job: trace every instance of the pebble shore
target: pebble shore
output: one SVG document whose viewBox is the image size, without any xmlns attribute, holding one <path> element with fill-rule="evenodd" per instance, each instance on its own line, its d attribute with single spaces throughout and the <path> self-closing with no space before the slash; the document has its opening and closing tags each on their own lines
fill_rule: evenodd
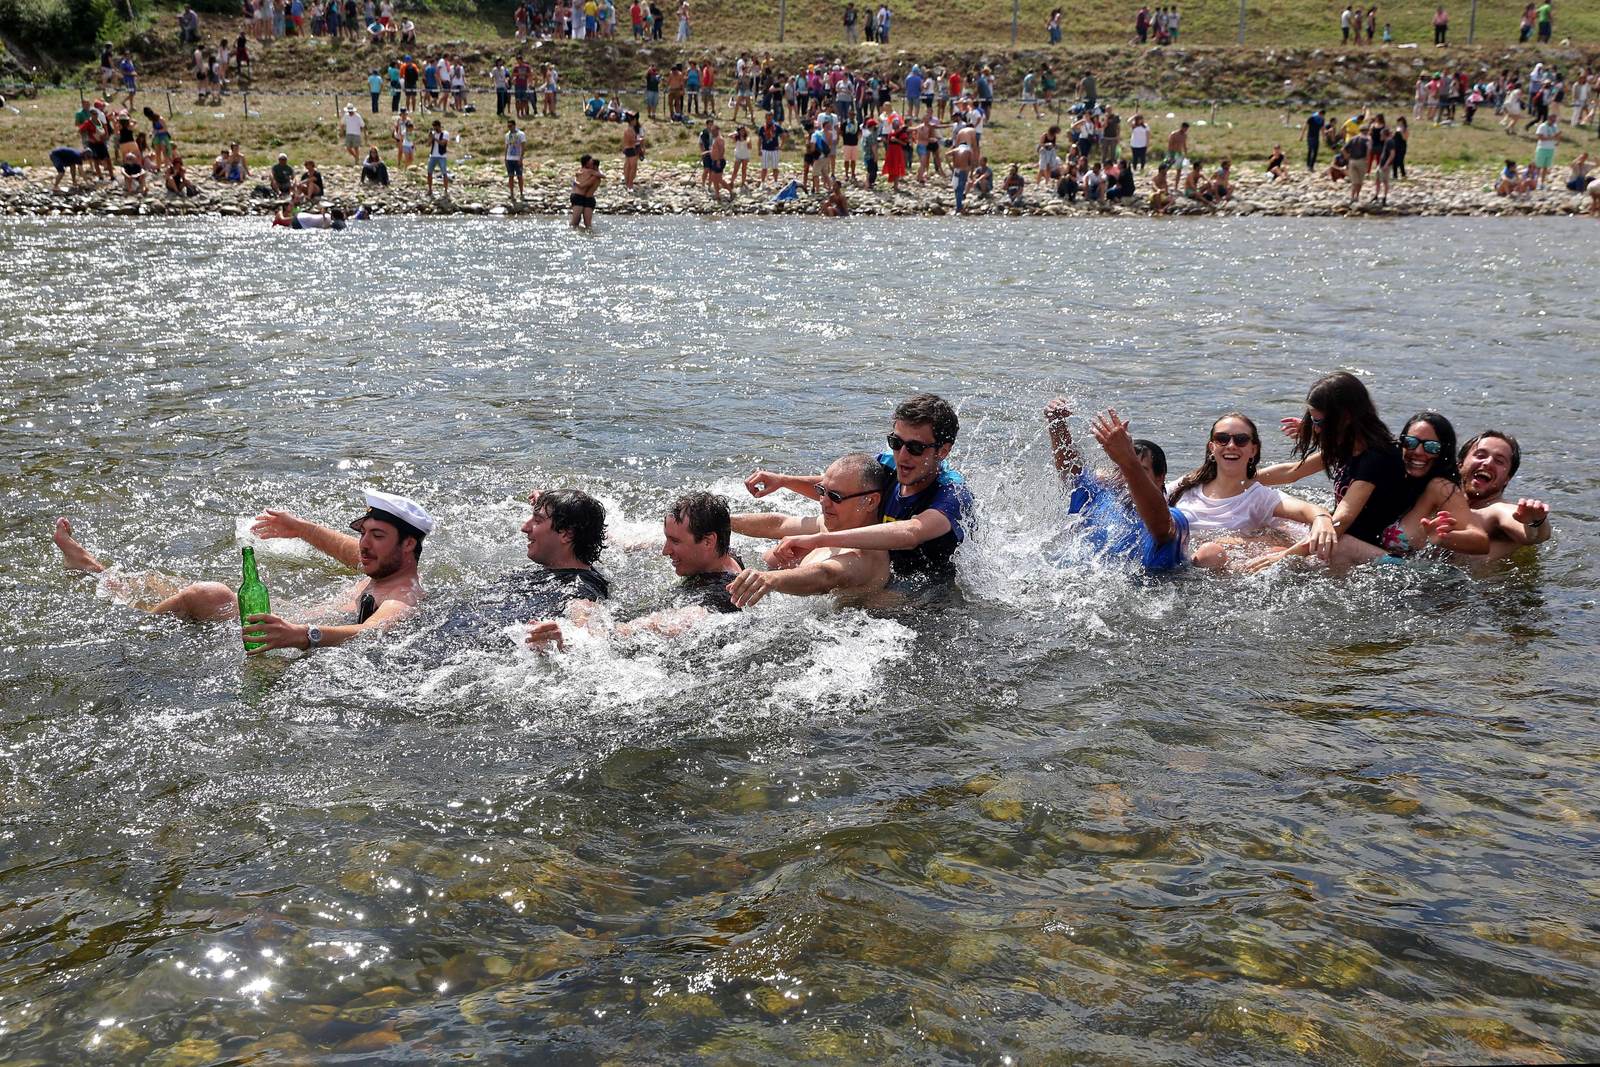
<svg viewBox="0 0 1600 1067">
<path fill-rule="evenodd" d="M 1280 182 L 1250 170 L 1235 171 L 1235 199 L 1215 207 L 1179 199 L 1174 215 L 1325 217 L 1576 215 L 1588 210 L 1589 197 L 1558 187 L 1513 199 L 1495 195 L 1490 178 L 1414 167 L 1408 180 L 1397 181 L 1386 205 L 1371 202 L 1369 180 L 1359 205 L 1349 204 L 1347 187 L 1298 171 Z M 502 173 L 485 165 L 467 166 L 453 183 L 450 196 L 429 197 L 419 167 L 388 187 L 358 187 L 356 167 L 326 167 L 327 194 L 321 207 L 366 205 L 376 217 L 403 215 L 567 216 L 571 164 L 529 162 L 525 200 L 509 201 Z M 271 216 L 280 202 L 276 197 L 255 195 L 255 182 L 229 186 L 202 178 L 196 197 L 183 198 L 158 189 L 142 196 L 125 194 L 119 184 L 51 191 L 52 169 L 33 167 L 24 178 L 0 180 L 0 214 L 15 216 Z M 599 190 L 597 215 L 816 215 L 822 198 L 804 193 L 797 201 L 774 204 L 774 188 L 743 190 L 730 202 L 717 203 L 700 187 L 698 166 L 662 164 L 644 167 L 634 193 L 624 190 L 614 170 Z M 1140 194 L 1130 203 L 1097 207 L 1056 198 L 1053 187 L 1031 181 L 1019 207 L 1005 202 L 998 189 L 992 199 L 968 196 L 968 215 L 1041 216 L 1148 215 L 1148 175 L 1140 175 Z M 926 186 L 908 180 L 894 193 L 881 181 L 875 191 L 846 188 L 853 216 L 942 216 L 954 213 L 954 198 L 947 179 L 930 178 Z"/>
</svg>

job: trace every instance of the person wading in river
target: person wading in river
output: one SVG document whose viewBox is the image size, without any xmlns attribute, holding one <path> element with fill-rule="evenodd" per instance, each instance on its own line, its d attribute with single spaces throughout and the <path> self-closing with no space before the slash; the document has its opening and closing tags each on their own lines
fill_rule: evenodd
<svg viewBox="0 0 1600 1067">
<path fill-rule="evenodd" d="M 305 649 L 340 645 L 366 632 L 386 629 L 411 614 L 423 594 L 416 566 L 425 536 L 434 529 L 434 520 L 420 505 L 406 497 L 369 490 L 364 496 L 368 511 L 349 525 L 358 537 L 315 524 L 286 511 L 268 509 L 256 519 L 251 532 L 263 539 L 296 538 L 347 566 L 360 570 L 366 577 L 342 595 L 303 614 L 309 619 L 330 620 L 328 625 L 292 622 L 276 614 L 255 615 L 243 621 L 245 637 L 261 646 L 248 653 L 255 656 L 281 647 Z M 238 617 L 236 591 L 220 582 L 200 582 L 184 585 L 162 575 L 149 575 L 122 581 L 132 602 L 155 614 L 169 614 L 195 621 L 224 621 Z M 53 537 L 68 569 L 97 573 L 108 569 L 74 539 L 71 524 L 63 517 L 57 521 Z"/>
<path fill-rule="evenodd" d="M 1485 430 L 1467 441 L 1460 450 L 1459 457 L 1462 484 L 1474 521 L 1490 538 L 1489 559 L 1500 558 L 1525 545 L 1541 544 L 1552 536 L 1548 505 L 1538 499 L 1522 498 L 1513 503 L 1504 499 L 1505 488 L 1519 468 L 1521 459 L 1520 446 L 1514 437 L 1496 430 Z"/>
<path fill-rule="evenodd" d="M 860 530 L 875 525 L 883 498 L 892 483 L 892 473 L 870 453 L 850 453 L 833 462 L 806 495 L 821 501 L 821 515 L 802 518 L 774 513 L 747 513 L 732 517 L 732 530 L 747 536 L 773 538 L 818 532 L 829 534 Z M 889 554 L 880 550 L 835 546 L 817 546 L 796 560 L 770 552 L 766 561 L 776 569 L 765 571 L 743 569 L 727 587 L 734 604 L 742 609 L 752 606 L 773 591 L 802 597 L 827 593 L 866 593 L 882 589 L 890 576 Z"/>
<path fill-rule="evenodd" d="M 774 551 L 777 557 L 790 562 L 820 547 L 844 547 L 890 551 L 895 577 L 928 576 L 947 578 L 953 575 L 953 555 L 972 526 L 973 501 L 962 476 L 945 464 L 959 432 L 959 419 L 951 404 L 933 394 L 918 394 L 897 406 L 886 439 L 889 449 L 878 460 L 894 474 L 897 485 L 884 497 L 878 526 L 840 531 L 815 532 L 808 530 L 784 531 L 784 540 Z M 758 498 L 783 487 L 816 500 L 819 478 L 756 471 L 746 481 L 747 489 Z"/>
</svg>

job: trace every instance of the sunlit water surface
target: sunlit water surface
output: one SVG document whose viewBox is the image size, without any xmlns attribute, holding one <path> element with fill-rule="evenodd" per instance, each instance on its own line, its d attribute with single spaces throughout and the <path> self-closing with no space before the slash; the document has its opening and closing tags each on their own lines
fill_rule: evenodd
<svg viewBox="0 0 1600 1067">
<path fill-rule="evenodd" d="M 1024 223 L 609 220 L 589 239 L 550 223 L 380 221 L 340 234 L 272 232 L 258 223 L 6 222 L 0 307 L 0 645 L 0 1058 L 14 1062 L 426 1062 L 465 1053 L 487 1062 L 1082 1061 L 1089 1063 L 1513 1061 L 1600 1057 L 1600 805 L 1594 574 L 1597 244 L 1563 221 Z M 278 505 L 340 525 L 367 484 L 415 494 L 442 518 L 422 566 L 436 597 L 459 601 L 526 565 L 518 529 L 531 487 L 583 485 L 610 506 L 619 618 L 669 602 L 671 576 L 648 545 L 674 492 L 707 484 L 738 499 L 755 464 L 805 471 L 882 439 L 894 400 L 928 388 L 959 402 L 964 427 L 955 457 L 984 505 L 955 590 L 869 611 L 777 599 L 676 640 L 584 641 L 550 660 L 504 645 L 439 661 L 423 627 L 386 642 L 244 665 L 234 631 L 144 616 L 109 597 L 111 583 L 62 573 L 47 530 L 60 513 L 123 574 L 144 569 L 233 582 L 251 514 Z M 1556 542 L 1474 573 L 1443 564 L 1373 567 L 1342 581 L 1294 567 L 1259 578 L 1148 582 L 1072 559 L 1038 413 L 1053 392 L 1119 408 L 1186 468 L 1214 415 L 1236 407 L 1275 425 L 1316 375 L 1342 365 L 1366 372 L 1392 428 L 1421 406 L 1520 434 L 1527 456 L 1513 490 L 1553 504 Z M 276 604 L 312 603 L 346 581 L 333 564 L 270 542 L 260 547 Z"/>
</svg>

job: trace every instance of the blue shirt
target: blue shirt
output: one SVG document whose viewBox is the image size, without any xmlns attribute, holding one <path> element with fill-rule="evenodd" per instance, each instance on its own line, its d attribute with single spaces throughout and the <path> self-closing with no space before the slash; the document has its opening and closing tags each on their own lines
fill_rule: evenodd
<svg viewBox="0 0 1600 1067">
<path fill-rule="evenodd" d="M 383 78 L 379 75 L 375 73 L 369 75 L 369 89 L 371 93 L 376 94 L 381 93 L 383 86 Z"/>
<path fill-rule="evenodd" d="M 922 76 L 917 73 L 910 73 L 905 80 L 905 87 L 906 97 L 914 99 L 920 97 L 923 80 Z"/>
<path fill-rule="evenodd" d="M 962 475 L 941 463 L 938 476 L 930 485 L 915 494 L 903 495 L 903 487 L 897 482 L 885 497 L 879 518 L 886 523 L 909 519 L 929 509 L 943 513 L 950 522 L 951 530 L 911 549 L 890 551 L 891 572 L 898 577 L 920 575 L 951 576 L 954 572 L 952 558 L 973 521 L 974 501 Z M 892 471 L 896 468 L 892 453 L 882 453 L 878 460 Z"/>
<path fill-rule="evenodd" d="M 1070 498 L 1069 514 L 1083 516 L 1083 536 L 1100 554 L 1131 560 L 1148 572 L 1176 571 L 1188 562 L 1189 526 L 1187 518 L 1179 511 L 1168 507 L 1174 523 L 1174 538 L 1158 545 L 1125 493 L 1107 486 L 1092 473 L 1086 471 L 1079 476 Z"/>
</svg>

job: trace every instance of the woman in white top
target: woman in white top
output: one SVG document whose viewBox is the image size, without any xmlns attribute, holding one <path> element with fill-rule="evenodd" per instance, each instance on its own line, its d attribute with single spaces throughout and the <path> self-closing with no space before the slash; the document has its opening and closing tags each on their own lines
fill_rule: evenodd
<svg viewBox="0 0 1600 1067">
<path fill-rule="evenodd" d="M 1184 515 L 1196 540 L 1206 540 L 1194 550 L 1193 561 L 1198 566 L 1221 568 L 1229 565 L 1228 547 L 1242 547 L 1268 530 L 1272 519 L 1286 519 L 1310 526 L 1313 546 L 1320 540 L 1331 544 L 1336 535 L 1331 516 L 1325 509 L 1282 493 L 1255 480 L 1261 449 L 1258 429 L 1251 419 L 1239 413 L 1229 413 L 1214 421 L 1205 448 L 1203 464 L 1176 482 L 1167 501 Z"/>
</svg>

